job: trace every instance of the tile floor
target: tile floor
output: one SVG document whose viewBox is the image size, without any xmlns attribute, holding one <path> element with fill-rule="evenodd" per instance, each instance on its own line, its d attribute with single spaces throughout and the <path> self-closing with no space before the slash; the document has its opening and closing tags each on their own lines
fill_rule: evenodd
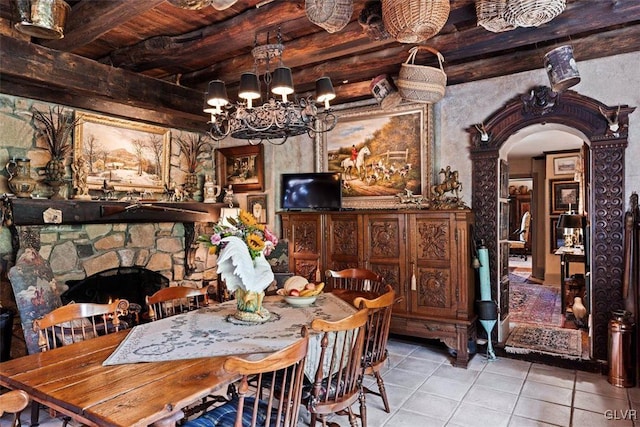
<svg viewBox="0 0 640 427">
<path fill-rule="evenodd" d="M 483 354 L 475 354 L 467 369 L 453 367 L 445 347 L 433 344 L 425 344 L 394 338 L 389 343 L 390 360 L 383 373 L 392 411 L 388 415 L 382 408 L 382 401 L 375 395 L 367 394 L 368 427 L 486 426 L 490 427 L 509 426 L 519 427 L 540 426 L 586 427 L 607 426 L 623 427 L 640 425 L 635 410 L 640 411 L 640 388 L 618 388 L 608 384 L 606 376 L 501 357 L 487 363 Z M 41 427 L 59 427 L 62 422 L 48 418 L 46 412 L 42 412 Z M 347 417 L 335 417 L 331 419 L 344 427 L 348 426 Z M 29 426 L 29 410 L 23 413 L 23 426 Z M 9 426 L 6 416 L 0 419 L 0 427 Z M 367 385 L 375 389 L 371 378 L 367 378 Z"/>
</svg>

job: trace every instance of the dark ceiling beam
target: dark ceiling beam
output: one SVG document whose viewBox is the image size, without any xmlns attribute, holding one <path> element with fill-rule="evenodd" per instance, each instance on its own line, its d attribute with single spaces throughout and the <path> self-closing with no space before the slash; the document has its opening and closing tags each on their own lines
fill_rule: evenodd
<svg viewBox="0 0 640 427">
<path fill-rule="evenodd" d="M 529 46 L 533 48 L 565 39 L 569 42 L 569 35 L 577 33 L 588 34 L 594 31 L 640 21 L 640 2 L 632 0 L 618 0 L 616 4 L 604 1 L 595 3 L 588 8 L 580 7 L 579 3 L 570 3 L 565 11 L 551 22 L 536 28 L 522 28 L 500 33 L 493 33 L 476 26 L 461 32 L 442 33 L 429 40 L 426 44 L 440 50 L 449 64 L 472 58 L 499 56 L 505 51 Z M 325 74 L 338 81 L 345 80 L 358 80 L 365 77 L 371 78 L 371 67 L 380 68 L 380 74 L 386 72 L 397 72 L 401 63 L 406 60 L 411 45 L 397 43 L 393 41 L 372 42 L 365 36 L 357 23 L 352 23 L 340 32 L 340 37 L 328 37 L 321 33 L 298 39 L 286 44 L 284 57 L 286 65 L 292 68 L 305 67 L 301 70 L 294 70 L 295 82 L 306 82 L 306 87 Z M 213 78 L 219 78 L 232 85 L 238 82 L 241 72 L 252 69 L 253 57 L 249 54 L 233 57 L 225 61 L 219 61 L 207 68 L 182 75 L 181 82 L 191 87 L 205 90 L 206 83 Z M 419 57 L 422 65 L 436 65 L 435 56 Z M 376 52 L 369 50 L 382 48 Z"/>
<path fill-rule="evenodd" d="M 68 105 L 72 107 L 85 108 L 122 117 L 124 109 L 129 109 L 131 114 L 136 114 L 136 109 L 156 111 L 157 117 L 173 117 L 172 122 L 159 123 L 182 128 L 191 127 L 207 121 L 202 111 L 203 93 L 195 90 L 108 66 L 67 52 L 61 52 L 6 36 L 0 34 L 0 44 L 3 50 L 3 58 L 0 62 L 0 79 L 3 83 L 2 88 L 3 93 L 8 93 L 4 82 L 12 82 L 15 92 L 10 94 L 55 102 L 54 94 L 69 94 L 62 97 L 69 100 Z M 31 93 L 24 94 L 19 91 L 20 83 L 31 88 Z M 43 93 L 39 95 L 35 88 L 41 88 Z M 98 111 L 93 105 L 104 109 Z"/>
<path fill-rule="evenodd" d="M 62 51 L 71 51 L 79 48 L 95 40 L 105 33 L 123 24 L 152 9 L 167 0 L 149 0 L 141 1 L 119 0 L 112 0 L 108 1 L 83 1 L 73 8 L 66 22 L 64 39 L 41 41 L 43 46 Z"/>
<path fill-rule="evenodd" d="M 276 28 L 280 24 L 287 21 L 296 21 L 300 16 L 300 9 L 301 5 L 297 2 L 274 2 L 264 7 L 249 10 L 242 14 L 230 19 L 187 33 L 176 36 L 162 36 L 151 38 L 132 46 L 115 50 L 108 57 L 100 61 L 109 62 L 115 66 L 140 72 L 159 66 L 164 67 L 171 63 L 179 64 L 186 58 L 196 55 L 206 58 L 216 58 L 228 52 L 244 48 L 250 49 L 253 45 L 256 32 L 263 28 Z"/>
<path fill-rule="evenodd" d="M 448 78 L 446 82 L 448 86 L 543 68 L 543 52 L 538 49 L 532 49 L 527 51 L 509 52 L 487 58 L 481 58 L 468 62 L 449 65 L 445 63 L 444 68 Z M 573 46 L 574 54 L 579 70 L 581 61 L 589 60 L 608 56 L 633 52 L 640 50 L 640 25 L 621 28 L 572 40 L 570 44 Z M 358 81 L 354 80 L 350 83 L 342 84 L 334 82 L 337 97 L 334 104 L 364 99 L 372 97 L 369 87 L 369 81 Z M 396 78 L 400 67 L 382 67 L 374 67 L 378 73 L 387 73 Z M 548 85 L 549 81 L 541 81 L 540 85 Z M 558 46 L 552 45 L 548 47 L 548 51 Z M 363 75 L 368 74 L 365 69 Z"/>
</svg>

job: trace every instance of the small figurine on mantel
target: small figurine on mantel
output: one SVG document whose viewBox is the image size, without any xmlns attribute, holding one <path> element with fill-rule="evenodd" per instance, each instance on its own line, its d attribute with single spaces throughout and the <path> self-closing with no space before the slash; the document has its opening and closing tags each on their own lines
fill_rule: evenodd
<svg viewBox="0 0 640 427">
<path fill-rule="evenodd" d="M 228 204 L 229 208 L 233 208 L 234 202 L 234 197 L 233 192 L 232 185 L 229 185 L 228 188 L 224 189 L 225 193 L 223 200 L 223 203 Z"/>
<path fill-rule="evenodd" d="M 462 185 L 458 178 L 458 171 L 452 171 L 450 165 L 445 168 L 441 169 L 439 174 L 442 178 L 441 183 L 431 186 L 431 192 L 433 196 L 431 204 L 433 209 L 462 209 L 467 207 L 460 196 L 460 192 L 462 191 Z M 447 196 L 445 195 L 450 192 L 454 195 L 452 196 Z"/>
<path fill-rule="evenodd" d="M 79 155 L 72 164 L 72 168 L 74 175 L 74 185 L 75 193 L 73 197 L 74 199 L 87 200 L 91 200 L 91 196 L 89 194 L 88 184 L 87 181 L 89 173 L 89 166 L 84 156 L 85 155 Z"/>
</svg>

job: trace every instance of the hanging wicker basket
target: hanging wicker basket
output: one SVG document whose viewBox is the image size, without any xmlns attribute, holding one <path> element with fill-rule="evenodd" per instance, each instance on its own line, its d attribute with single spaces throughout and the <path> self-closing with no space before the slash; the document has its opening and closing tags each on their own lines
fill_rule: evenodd
<svg viewBox="0 0 640 427">
<path fill-rule="evenodd" d="M 443 69 L 442 63 L 444 59 L 440 52 L 428 46 L 417 46 L 410 49 L 408 59 L 402 64 L 396 84 L 403 99 L 414 102 L 425 103 L 433 103 L 437 102 L 444 97 L 447 77 Z M 432 53 L 437 56 L 439 63 L 439 68 L 414 64 L 415 58 L 419 50 L 425 50 Z"/>
<path fill-rule="evenodd" d="M 566 6 L 566 0 L 507 0 L 504 11 L 504 19 L 509 23 L 516 26 L 525 27 L 536 27 L 548 22 L 563 12 Z"/>
<path fill-rule="evenodd" d="M 350 22 L 353 11 L 353 0 L 305 0 L 305 9 L 308 19 L 313 23 L 323 28 L 329 33 L 333 33 L 341 30 Z"/>
<path fill-rule="evenodd" d="M 448 18 L 450 9 L 449 0 L 384 0 L 382 3 L 382 16 L 385 28 L 398 42 L 405 43 L 418 43 L 432 37 L 438 33 L 445 24 Z"/>
<path fill-rule="evenodd" d="M 508 22 L 504 18 L 504 12 L 507 0 L 476 0 L 476 6 L 477 24 L 483 27 L 487 30 L 496 33 L 515 29 L 516 27 Z"/>
</svg>

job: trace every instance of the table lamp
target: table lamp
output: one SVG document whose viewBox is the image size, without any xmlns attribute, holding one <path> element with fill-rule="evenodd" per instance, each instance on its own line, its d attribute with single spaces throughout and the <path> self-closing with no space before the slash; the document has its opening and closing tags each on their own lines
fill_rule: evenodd
<svg viewBox="0 0 640 427">
<path fill-rule="evenodd" d="M 584 217 L 570 212 L 560 215 L 557 227 L 559 229 L 563 229 L 564 243 L 564 247 L 572 247 L 576 244 L 580 244 L 580 238 L 582 233 Z M 576 230 L 578 231 L 576 236 Z"/>
</svg>

